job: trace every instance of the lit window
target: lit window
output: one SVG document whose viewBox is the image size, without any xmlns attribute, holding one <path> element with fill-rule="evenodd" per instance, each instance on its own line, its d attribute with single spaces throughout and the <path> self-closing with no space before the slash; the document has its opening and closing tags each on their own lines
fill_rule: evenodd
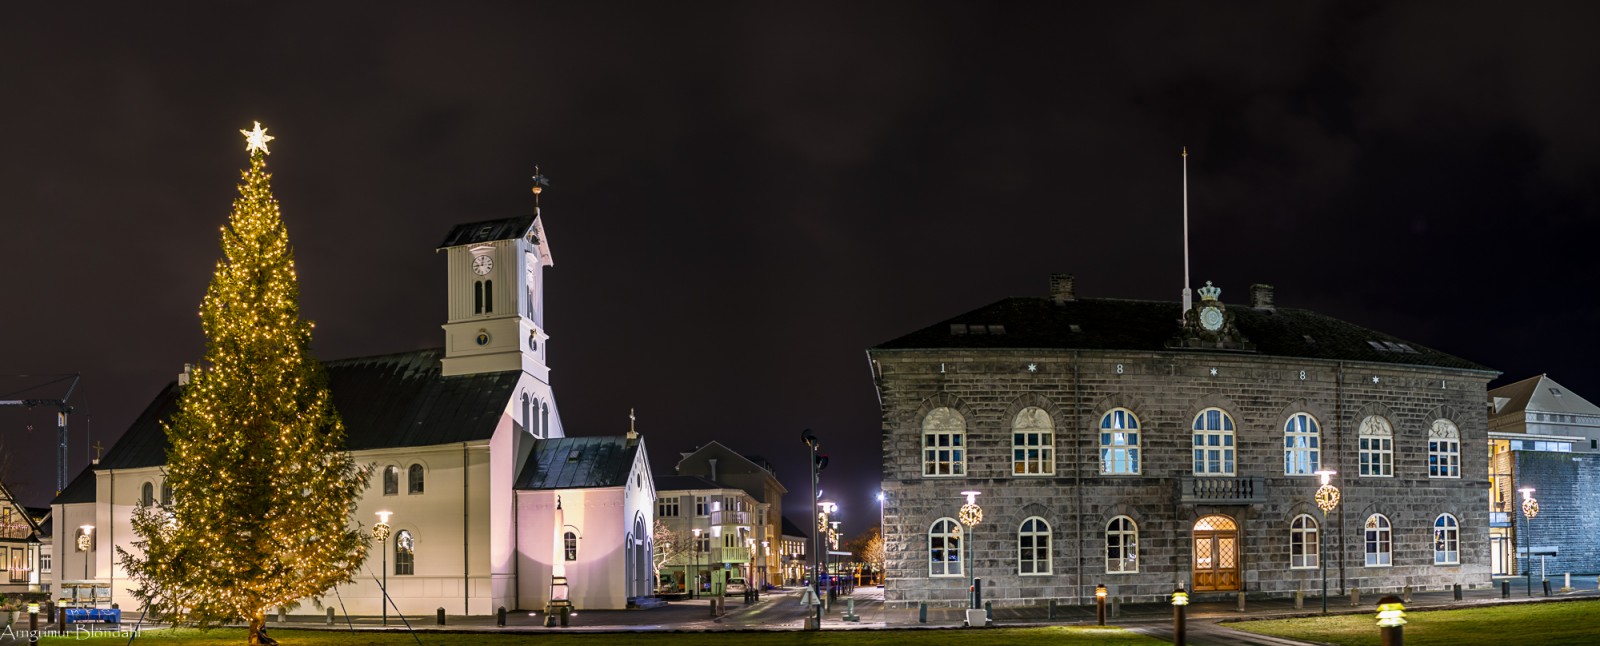
<svg viewBox="0 0 1600 646">
<path fill-rule="evenodd" d="M 1361 422 L 1359 433 L 1359 477 L 1389 477 L 1393 476 L 1392 426 L 1388 420 L 1379 416 L 1369 416 Z"/>
<path fill-rule="evenodd" d="M 1140 439 L 1140 423 L 1137 417 L 1127 409 L 1118 408 L 1105 413 L 1100 421 L 1100 440 L 1101 474 L 1140 474 Z"/>
<path fill-rule="evenodd" d="M 1435 520 L 1433 533 L 1434 547 L 1434 564 L 1439 565 L 1453 565 L 1459 563 L 1459 527 L 1456 518 L 1449 514 L 1442 514 Z"/>
<path fill-rule="evenodd" d="M 1459 431 L 1455 424 L 1446 419 L 1439 419 L 1434 422 L 1430 430 L 1429 441 L 1429 476 L 1436 478 L 1459 478 L 1460 446 Z"/>
<path fill-rule="evenodd" d="M 1320 447 L 1320 429 L 1316 419 L 1308 414 L 1301 413 L 1291 416 L 1285 424 L 1284 437 L 1285 475 L 1312 475 L 1319 469 Z"/>
<path fill-rule="evenodd" d="M 1391 526 L 1389 520 L 1381 514 L 1375 514 L 1368 517 L 1365 522 L 1365 566 L 1370 567 L 1389 567 L 1392 563 L 1392 541 Z"/>
<path fill-rule="evenodd" d="M 1318 540 L 1319 526 L 1316 520 L 1310 516 L 1302 514 L 1293 519 L 1291 526 L 1291 568 L 1298 569 L 1316 568 L 1319 564 L 1319 544 Z"/>
<path fill-rule="evenodd" d="M 51 573 L 52 569 L 53 557 L 51 553 L 42 553 L 39 555 L 40 569 L 42 573 Z"/>
<path fill-rule="evenodd" d="M 1200 412 L 1195 418 L 1193 424 L 1193 440 L 1194 474 L 1199 475 L 1233 475 L 1235 471 L 1235 427 L 1233 418 L 1227 413 L 1218 408 L 1209 408 Z"/>
<path fill-rule="evenodd" d="M 1030 517 L 1021 524 L 1018 536 L 1019 566 L 1019 575 L 1046 575 L 1051 573 L 1051 531 L 1047 521 L 1038 517 Z"/>
<path fill-rule="evenodd" d="M 397 466 L 390 465 L 386 467 L 383 473 L 383 495 L 397 495 L 399 486 L 399 470 Z"/>
<path fill-rule="evenodd" d="M 924 443 L 923 463 L 925 476 L 965 476 L 965 421 L 959 412 L 947 407 L 941 407 L 933 410 L 924 418 L 922 426 Z"/>
<path fill-rule="evenodd" d="M 1050 475 L 1054 474 L 1053 423 L 1048 413 L 1038 407 L 1030 407 L 1019 412 L 1013 422 L 1013 473 L 1019 475 Z"/>
<path fill-rule="evenodd" d="M 564 560 L 569 561 L 577 561 L 578 538 L 575 532 L 564 532 L 563 540 L 564 544 Z"/>
<path fill-rule="evenodd" d="M 929 532 L 929 575 L 934 577 L 947 576 L 959 576 L 963 574 L 963 567 L 961 539 L 961 529 L 955 520 L 950 518 L 941 518 L 933 523 Z"/>
<path fill-rule="evenodd" d="M 401 530 L 395 534 L 394 563 L 394 575 L 413 575 L 415 566 L 414 545 L 413 535 L 408 530 Z"/>
<path fill-rule="evenodd" d="M 1138 573 L 1138 540 L 1137 527 L 1133 520 L 1125 516 L 1118 516 L 1108 523 L 1106 531 L 1106 573 Z"/>
</svg>

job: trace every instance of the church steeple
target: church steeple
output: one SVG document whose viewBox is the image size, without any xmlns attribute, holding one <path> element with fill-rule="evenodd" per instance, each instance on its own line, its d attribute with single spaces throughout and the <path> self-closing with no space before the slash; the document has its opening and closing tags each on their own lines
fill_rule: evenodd
<svg viewBox="0 0 1600 646">
<path fill-rule="evenodd" d="M 535 174 L 533 192 L 536 201 L 535 214 L 455 226 L 438 248 L 448 254 L 448 317 L 445 326 L 446 346 L 442 369 L 445 375 L 454 375 L 521 370 L 548 384 L 549 369 L 545 362 L 548 337 L 543 328 L 543 268 L 553 265 L 537 202 L 540 194 L 550 183 L 542 174 Z"/>
</svg>

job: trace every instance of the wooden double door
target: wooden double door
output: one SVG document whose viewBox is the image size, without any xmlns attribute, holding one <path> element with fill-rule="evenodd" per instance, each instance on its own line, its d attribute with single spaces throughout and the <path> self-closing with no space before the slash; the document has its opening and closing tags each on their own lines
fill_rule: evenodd
<svg viewBox="0 0 1600 646">
<path fill-rule="evenodd" d="M 1193 529 L 1193 579 L 1195 591 L 1231 591 L 1240 589 L 1240 539 L 1237 524 L 1228 516 L 1215 515 L 1203 517 L 1196 522 Z"/>
</svg>

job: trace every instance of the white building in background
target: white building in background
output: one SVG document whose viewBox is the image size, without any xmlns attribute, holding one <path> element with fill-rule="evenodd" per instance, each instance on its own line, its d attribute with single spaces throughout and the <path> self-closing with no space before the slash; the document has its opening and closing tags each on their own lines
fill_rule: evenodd
<svg viewBox="0 0 1600 646">
<path fill-rule="evenodd" d="M 643 444 L 636 436 L 568 438 L 551 391 L 542 289 L 544 268 L 551 265 L 550 248 L 537 214 L 456 226 L 439 246 L 448 263 L 448 309 L 444 348 L 326 362 L 333 401 L 344 422 L 355 463 L 377 468 L 352 520 L 370 528 L 387 511 L 392 531 L 381 552 L 373 552 L 356 583 L 338 588 L 338 599 L 351 615 L 376 615 L 381 611 L 379 581 L 384 579 L 401 613 L 430 616 L 440 607 L 450 614 L 488 615 L 499 609 L 542 609 L 550 584 L 550 565 L 559 554 L 554 544 L 555 499 L 561 499 L 565 518 L 560 524 L 577 537 L 576 562 L 567 564 L 569 585 L 578 608 L 624 608 L 635 597 L 652 595 L 648 571 L 649 529 L 653 521 L 651 476 Z M 79 477 L 53 502 L 55 567 L 60 579 L 105 582 L 122 608 L 138 607 L 112 547 L 135 550 L 130 522 L 135 506 L 170 500 L 162 470 L 168 445 L 161 423 L 175 411 L 187 377 L 164 388 L 103 459 Z M 565 480 L 547 472 L 553 467 L 587 474 Z M 308 602 L 297 613 L 321 613 Z"/>
</svg>

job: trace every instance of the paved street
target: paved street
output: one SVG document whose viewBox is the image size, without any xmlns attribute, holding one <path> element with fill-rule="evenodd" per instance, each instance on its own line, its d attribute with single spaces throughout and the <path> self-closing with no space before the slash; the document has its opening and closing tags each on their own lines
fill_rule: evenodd
<svg viewBox="0 0 1600 646">
<path fill-rule="evenodd" d="M 505 628 L 496 627 L 493 617 L 448 617 L 444 627 L 436 626 L 436 617 L 391 617 L 386 628 L 378 617 L 339 617 L 332 627 L 323 618 L 292 617 L 287 624 L 269 623 L 271 627 L 341 630 L 407 630 L 406 622 L 417 631 L 448 630 L 516 633 L 656 631 L 799 630 L 813 610 L 801 605 L 799 588 L 764 594 L 759 602 L 747 605 L 738 597 L 725 598 L 725 614 L 712 617 L 710 599 L 675 601 L 655 609 L 579 611 L 566 628 L 544 628 L 542 613 L 510 613 Z M 1298 642 L 1246 633 L 1229 628 L 1228 619 L 1308 616 L 1320 613 L 1320 602 L 1311 596 L 1299 610 L 1290 599 L 1248 600 L 1245 612 L 1239 612 L 1235 601 L 1200 600 L 1188 607 L 1188 642 L 1196 646 L 1223 645 L 1287 646 Z M 885 609 L 881 588 L 863 587 L 836 602 L 824 616 L 824 630 L 950 628 L 962 625 L 961 608 L 928 607 L 927 623 L 919 621 L 918 609 Z M 1532 582 L 1535 596 L 1529 599 L 1524 579 L 1508 579 L 1512 584 L 1511 599 L 1502 599 L 1499 588 L 1464 591 L 1460 603 L 1447 591 L 1416 592 L 1407 607 L 1416 610 L 1544 601 L 1538 581 Z M 993 611 L 995 626 L 1018 626 L 1088 624 L 1095 620 L 1093 607 L 1058 606 L 1053 620 L 1045 607 L 997 608 Z M 1166 604 L 1130 604 L 1119 607 L 1107 622 L 1165 640 L 1172 640 L 1172 608 Z M 1553 578 L 1551 599 L 1600 598 L 1595 576 L 1573 577 L 1574 591 L 1558 592 L 1562 580 Z M 1378 595 L 1366 594 L 1358 606 L 1351 606 L 1348 596 L 1330 597 L 1330 614 L 1374 613 Z M 852 597 L 858 621 L 844 621 Z M 136 615 L 129 617 L 129 628 L 138 620 Z"/>
</svg>

